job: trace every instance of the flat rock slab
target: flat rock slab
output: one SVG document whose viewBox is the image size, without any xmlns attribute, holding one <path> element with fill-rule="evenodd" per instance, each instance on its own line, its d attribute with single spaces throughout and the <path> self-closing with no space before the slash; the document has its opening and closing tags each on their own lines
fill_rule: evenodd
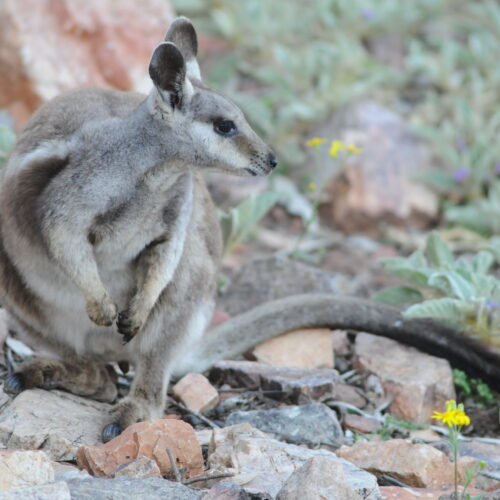
<svg viewBox="0 0 500 500">
<path fill-rule="evenodd" d="M 331 330 L 326 328 L 316 329 L 301 329 L 288 332 L 268 340 L 257 345 L 251 352 L 252 356 L 259 362 L 265 363 L 273 366 L 284 367 L 294 367 L 310 369 L 333 369 L 334 365 L 333 334 Z"/>
<path fill-rule="evenodd" d="M 263 390 L 276 391 L 278 397 L 288 393 L 293 402 L 298 402 L 304 397 L 308 399 L 318 399 L 322 396 L 333 392 L 340 379 L 337 371 L 326 369 L 313 369 L 275 367 L 250 361 L 222 361 L 213 366 L 209 376 L 210 380 L 228 384 L 234 387 L 262 388 Z"/>
<path fill-rule="evenodd" d="M 421 352 L 389 339 L 377 337 L 366 333 L 361 333 L 356 336 L 354 365 L 362 371 L 372 373 L 379 377 L 386 393 L 394 395 L 394 399 L 390 407 L 390 412 L 397 417 L 417 423 L 429 423 L 434 410 L 443 411 L 447 400 L 456 399 L 451 368 L 448 361 Z"/>
<path fill-rule="evenodd" d="M 247 422 L 262 431 L 270 434 L 274 437 L 291 443 L 312 445 L 327 444 L 333 446 L 340 446 L 343 442 L 343 433 L 335 412 L 322 403 L 314 403 L 307 405 L 286 407 L 267 410 L 239 411 L 232 413 L 226 421 L 227 426 Z"/>
<path fill-rule="evenodd" d="M 103 427 L 110 422 L 109 410 L 110 405 L 79 397 L 60 391 L 46 391 L 39 389 L 23 391 L 4 408 L 0 415 L 0 444 L 6 448 L 25 449 L 35 450 L 40 449 L 44 450 L 52 460 L 59 461 L 74 460 L 78 448 L 83 445 L 93 445 L 102 443 L 100 435 Z"/>
<path fill-rule="evenodd" d="M 323 457 L 315 457 L 306 461 L 304 465 L 297 470 L 288 478 L 283 487 L 277 495 L 276 500 L 315 500 L 319 499 L 332 500 L 362 500 L 362 496 L 350 487 L 346 480 L 343 465 Z"/>
<path fill-rule="evenodd" d="M 35 487 L 14 489 L 14 490 L 4 492 L 0 492 L 0 500 L 72 500 L 72 499 L 68 485 L 65 482 L 62 481 Z"/>
<path fill-rule="evenodd" d="M 100 478 L 77 481 L 72 481 L 68 483 L 71 494 L 71 500 L 198 500 L 202 498 L 203 493 L 178 483 L 168 481 L 164 479 L 156 478 L 133 479 L 127 478 L 105 479 Z"/>
<path fill-rule="evenodd" d="M 41 485 L 54 481 L 54 469 L 50 460 L 44 452 L 40 451 L 8 450 L 2 450 L 0 453 L 0 491 L 8 490 L 21 487 L 29 487 Z"/>
<path fill-rule="evenodd" d="M 358 442 L 350 447 L 344 446 L 337 450 L 337 455 L 365 470 L 377 475 L 387 475 L 395 478 L 407 485 L 418 488 L 443 487 L 453 484 L 454 472 L 454 465 L 445 454 L 430 445 L 411 443 L 402 439 L 393 439 L 388 441 L 378 442 Z M 458 466 L 459 479 L 463 481 L 464 471 L 467 467 L 472 466 L 475 460 L 469 457 L 459 457 Z"/>
<path fill-rule="evenodd" d="M 241 485 L 252 494 L 268 494 L 272 499 L 276 496 L 290 476 L 308 460 L 317 457 L 325 458 L 342 465 L 346 485 L 363 499 L 372 500 L 381 500 L 380 494 L 375 476 L 338 457 L 334 453 L 320 449 L 314 450 L 291 444 L 281 442 L 270 438 L 262 432 L 254 428 L 249 423 L 245 423 L 221 429 L 215 430 L 209 448 L 209 455 L 208 462 L 212 470 L 235 472 L 234 482 Z"/>
</svg>

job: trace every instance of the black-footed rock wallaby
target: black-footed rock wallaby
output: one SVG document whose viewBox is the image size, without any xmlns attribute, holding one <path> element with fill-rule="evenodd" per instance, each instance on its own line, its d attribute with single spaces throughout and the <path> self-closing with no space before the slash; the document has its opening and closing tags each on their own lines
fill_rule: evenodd
<svg viewBox="0 0 500 500">
<path fill-rule="evenodd" d="M 221 236 L 215 210 L 201 175 L 207 169 L 248 176 L 266 175 L 277 165 L 275 155 L 250 127 L 239 107 L 202 83 L 197 58 L 197 36 L 192 24 L 185 17 L 174 20 L 163 42 L 155 49 L 148 69 L 154 87 L 148 96 L 116 91 L 88 89 L 71 92 L 49 101 L 35 113 L 18 139 L 4 173 L 0 195 L 1 245 L 0 252 L 0 279 L 1 299 L 19 336 L 47 356 L 25 364 L 6 380 L 5 389 L 13 393 L 32 387 L 59 388 L 104 401 L 116 400 L 117 391 L 104 363 L 112 361 L 130 361 L 135 367 L 135 376 L 129 395 L 114 407 L 112 423 L 104 429 L 103 439 L 109 439 L 134 422 L 162 416 L 167 386 L 175 359 L 201 336 L 213 314 L 215 289 L 221 252 Z"/>
<path fill-rule="evenodd" d="M 126 361 L 135 365 L 135 377 L 128 395 L 113 407 L 110 423 L 103 429 L 103 440 L 109 440 L 132 423 L 161 416 L 171 372 L 202 371 L 220 359 L 240 354 L 260 341 L 294 328 L 322 326 L 362 330 L 398 340 L 449 360 L 500 389 L 500 357 L 479 344 L 432 320 L 405 320 L 397 310 L 361 300 L 330 295 L 293 296 L 260 306 L 202 334 L 213 314 L 216 279 L 221 253 L 221 235 L 214 208 L 201 175 L 209 169 L 240 175 L 267 175 L 277 164 L 271 149 L 255 134 L 236 105 L 202 83 L 197 60 L 197 36 L 188 19 L 179 17 L 171 24 L 165 39 L 154 51 L 148 70 L 154 85 L 149 96 L 89 88 L 64 94 L 39 108 L 20 135 L 2 177 L 0 192 L 0 299 L 10 316 L 12 330 L 44 356 L 26 363 L 6 379 L 4 389 L 14 395 L 27 388 L 61 388 L 80 395 L 113 402 L 118 392 L 105 363 Z"/>
</svg>

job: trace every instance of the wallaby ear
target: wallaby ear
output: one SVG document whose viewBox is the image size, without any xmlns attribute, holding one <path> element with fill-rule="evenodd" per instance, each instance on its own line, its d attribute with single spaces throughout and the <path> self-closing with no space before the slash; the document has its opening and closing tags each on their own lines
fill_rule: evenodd
<svg viewBox="0 0 500 500">
<path fill-rule="evenodd" d="M 154 50 L 149 67 L 149 73 L 153 82 L 164 98 L 168 95 L 169 102 L 173 108 L 182 106 L 185 92 L 186 66 L 184 58 L 179 49 L 172 42 L 163 42 Z"/>
<path fill-rule="evenodd" d="M 174 43 L 179 49 L 185 59 L 187 70 L 187 77 L 201 80 L 200 70 L 196 58 L 198 50 L 198 41 L 196 31 L 193 25 L 189 19 L 185 17 L 177 17 L 170 25 L 165 37 L 165 41 Z"/>
</svg>

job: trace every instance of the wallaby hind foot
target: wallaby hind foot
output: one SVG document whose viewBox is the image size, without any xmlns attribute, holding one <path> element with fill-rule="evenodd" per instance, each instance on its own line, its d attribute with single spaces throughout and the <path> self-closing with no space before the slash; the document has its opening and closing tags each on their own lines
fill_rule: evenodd
<svg viewBox="0 0 500 500">
<path fill-rule="evenodd" d="M 116 376 L 111 373 L 112 368 L 89 360 L 77 359 L 72 359 L 65 362 L 40 358 L 22 364 L 19 370 L 7 377 L 4 386 L 4 391 L 14 396 L 27 389 L 40 388 L 48 390 L 55 389 L 63 389 L 78 395 L 90 397 L 99 401 L 112 402 L 117 398 Z"/>
</svg>

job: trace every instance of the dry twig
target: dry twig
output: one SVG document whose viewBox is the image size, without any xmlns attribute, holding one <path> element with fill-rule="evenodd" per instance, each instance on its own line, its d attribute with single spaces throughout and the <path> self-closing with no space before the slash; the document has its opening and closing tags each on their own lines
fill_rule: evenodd
<svg viewBox="0 0 500 500">
<path fill-rule="evenodd" d="M 223 478 L 234 477 L 235 473 L 215 473 L 213 474 L 206 474 L 197 476 L 184 481 L 183 484 L 186 485 L 192 484 L 192 483 L 201 481 L 208 480 Z"/>
</svg>

